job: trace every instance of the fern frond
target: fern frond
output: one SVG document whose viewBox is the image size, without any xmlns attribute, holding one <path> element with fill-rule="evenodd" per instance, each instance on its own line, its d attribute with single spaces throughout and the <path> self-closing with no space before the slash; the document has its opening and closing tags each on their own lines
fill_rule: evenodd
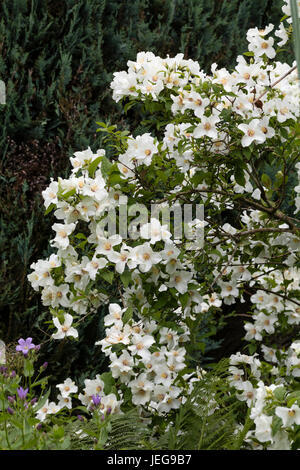
<svg viewBox="0 0 300 470">
<path fill-rule="evenodd" d="M 187 399 L 178 410 L 172 412 L 171 424 L 166 427 L 162 419 L 160 425 L 155 426 L 142 420 L 136 409 L 122 415 L 113 416 L 111 420 L 111 427 L 105 447 L 108 450 L 202 450 L 223 450 L 240 448 L 242 444 L 241 433 L 239 429 L 238 417 L 244 404 L 237 400 L 230 392 L 226 378 L 228 374 L 228 359 L 219 362 L 214 369 L 208 372 L 198 381 L 194 383 L 194 387 Z"/>
</svg>

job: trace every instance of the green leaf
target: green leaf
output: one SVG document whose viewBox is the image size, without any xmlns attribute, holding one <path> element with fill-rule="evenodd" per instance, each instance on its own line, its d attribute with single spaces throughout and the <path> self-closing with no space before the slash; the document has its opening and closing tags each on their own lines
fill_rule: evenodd
<svg viewBox="0 0 300 470">
<path fill-rule="evenodd" d="M 75 238 L 80 239 L 86 240 L 87 238 L 83 233 L 79 233 L 75 235 Z"/>
<path fill-rule="evenodd" d="M 273 393 L 276 399 L 280 401 L 283 401 L 285 398 L 286 391 L 285 387 L 281 386 L 281 387 L 276 388 Z"/>
<path fill-rule="evenodd" d="M 114 272 L 110 271 L 101 271 L 100 274 L 101 277 L 106 281 L 111 284 L 112 284 L 112 283 L 114 276 Z"/>
<path fill-rule="evenodd" d="M 46 402 L 49 397 L 51 390 L 50 386 L 49 388 L 45 394 L 40 398 L 34 407 L 34 411 L 35 409 L 36 411 L 42 408 Z"/>
<path fill-rule="evenodd" d="M 272 426 L 271 424 L 272 431 L 272 435 L 275 436 L 278 431 L 282 428 L 282 422 L 281 418 L 280 418 L 276 415 L 275 415 L 272 420 Z"/>
<path fill-rule="evenodd" d="M 56 205 L 53 203 L 51 203 L 48 207 L 44 213 L 44 215 L 48 215 L 55 207 L 56 209 Z"/>
<path fill-rule="evenodd" d="M 131 280 L 131 272 L 129 270 L 125 270 L 120 276 L 120 278 L 125 288 L 127 288 Z"/>
<path fill-rule="evenodd" d="M 88 172 L 90 177 L 93 178 L 97 168 L 98 168 L 99 164 L 102 160 L 105 157 L 103 156 L 99 156 L 89 164 L 88 168 Z"/>
<path fill-rule="evenodd" d="M 185 308 L 190 298 L 190 296 L 188 292 L 186 292 L 186 293 L 179 296 L 180 301 L 183 308 Z"/>
<path fill-rule="evenodd" d="M 64 434 L 64 430 L 63 426 L 59 426 L 55 425 L 53 428 L 53 436 L 54 438 L 59 440 L 63 438 L 65 433 Z"/>
<path fill-rule="evenodd" d="M 235 181 L 241 186 L 245 186 L 245 177 L 244 172 L 242 168 L 238 166 L 238 167 L 235 168 L 234 175 Z"/>
<path fill-rule="evenodd" d="M 121 176 L 120 172 L 112 172 L 114 173 L 110 174 L 109 181 L 109 183 L 111 186 L 115 186 L 117 184 L 122 184 L 124 180 L 123 179 Z"/>
<path fill-rule="evenodd" d="M 125 104 L 124 109 L 124 110 L 125 115 L 128 111 L 130 109 L 136 104 L 136 100 L 133 100 L 129 101 L 129 102 Z"/>
<path fill-rule="evenodd" d="M 76 188 L 74 188 L 62 194 L 61 193 L 61 197 L 65 200 L 66 200 L 70 197 L 76 194 Z"/>
<path fill-rule="evenodd" d="M 111 389 L 115 386 L 115 380 L 112 376 L 111 372 L 105 372 L 100 375 L 101 380 L 104 382 L 104 392 L 106 395 L 110 393 L 111 393 Z"/>
<path fill-rule="evenodd" d="M 24 376 L 27 377 L 32 377 L 34 373 L 34 369 L 33 362 L 29 359 L 25 359 L 24 362 Z"/>
<path fill-rule="evenodd" d="M 111 166 L 112 168 L 112 163 L 104 156 L 103 155 L 102 160 L 101 170 L 104 177 L 108 176 L 110 174 Z"/>
<path fill-rule="evenodd" d="M 261 177 L 262 184 L 268 189 L 270 189 L 272 187 L 272 183 L 270 178 L 267 174 L 263 174 Z"/>
<path fill-rule="evenodd" d="M 128 323 L 128 321 L 132 319 L 133 313 L 133 309 L 130 307 L 128 307 L 124 313 L 122 319 L 123 323 Z"/>
<path fill-rule="evenodd" d="M 288 395 L 287 400 L 287 407 L 289 408 L 297 401 L 299 401 L 300 403 L 300 390 L 293 392 L 292 393 Z"/>
</svg>

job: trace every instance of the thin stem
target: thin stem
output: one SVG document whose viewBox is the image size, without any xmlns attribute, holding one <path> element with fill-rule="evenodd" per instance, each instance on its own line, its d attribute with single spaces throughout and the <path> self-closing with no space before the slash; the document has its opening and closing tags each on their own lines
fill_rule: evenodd
<svg viewBox="0 0 300 470">
<path fill-rule="evenodd" d="M 276 81 L 272 84 L 271 83 L 270 88 L 267 88 L 253 103 L 254 106 L 258 101 L 260 101 L 263 96 L 268 92 L 271 87 L 271 89 L 273 88 L 285 78 L 295 70 L 297 69 L 297 65 L 293 67 L 286 73 Z"/>
</svg>

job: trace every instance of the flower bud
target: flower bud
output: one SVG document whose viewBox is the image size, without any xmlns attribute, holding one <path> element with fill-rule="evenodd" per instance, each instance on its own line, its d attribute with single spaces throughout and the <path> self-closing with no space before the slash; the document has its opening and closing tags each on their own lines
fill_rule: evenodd
<svg viewBox="0 0 300 470">
<path fill-rule="evenodd" d="M 7 412 L 12 415 L 14 414 L 14 410 L 10 407 L 8 405 L 7 409 Z"/>
</svg>

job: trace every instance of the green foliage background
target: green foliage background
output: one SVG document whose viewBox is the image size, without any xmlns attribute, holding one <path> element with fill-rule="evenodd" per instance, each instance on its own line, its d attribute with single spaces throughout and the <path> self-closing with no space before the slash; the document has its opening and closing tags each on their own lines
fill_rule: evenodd
<svg viewBox="0 0 300 470">
<path fill-rule="evenodd" d="M 247 50 L 246 31 L 251 27 L 262 27 L 271 22 L 277 27 L 282 16 L 280 0 L 128 0 L 1 0 L 0 7 L 0 78 L 6 83 L 7 103 L 0 107 L 0 338 L 9 343 L 32 335 L 36 344 L 48 340 L 44 323 L 48 310 L 42 306 L 39 294 L 33 291 L 26 278 L 31 263 L 50 254 L 49 243 L 53 221 L 51 215 L 44 217 L 41 193 L 52 177 L 68 175 L 69 158 L 73 151 L 86 149 L 89 144 L 93 150 L 101 147 L 101 133 L 96 134 L 96 121 L 112 122 L 132 129 L 137 123 L 137 117 L 129 112 L 125 117 L 120 106 L 112 101 L 109 86 L 113 72 L 126 69 L 127 60 L 134 60 L 138 51 L 151 51 L 160 56 L 173 56 L 180 52 L 184 53 L 186 58 L 197 60 L 205 71 L 209 72 L 212 62 L 230 68 L 234 66 L 236 56 Z M 103 333 L 103 310 L 82 329 L 79 344 L 46 342 L 42 349 L 41 358 L 49 361 L 54 383 L 69 375 L 80 380 L 106 367 L 104 359 L 94 347 L 94 343 Z M 291 63 L 293 59 L 292 50 L 283 52 L 282 60 Z"/>
</svg>

